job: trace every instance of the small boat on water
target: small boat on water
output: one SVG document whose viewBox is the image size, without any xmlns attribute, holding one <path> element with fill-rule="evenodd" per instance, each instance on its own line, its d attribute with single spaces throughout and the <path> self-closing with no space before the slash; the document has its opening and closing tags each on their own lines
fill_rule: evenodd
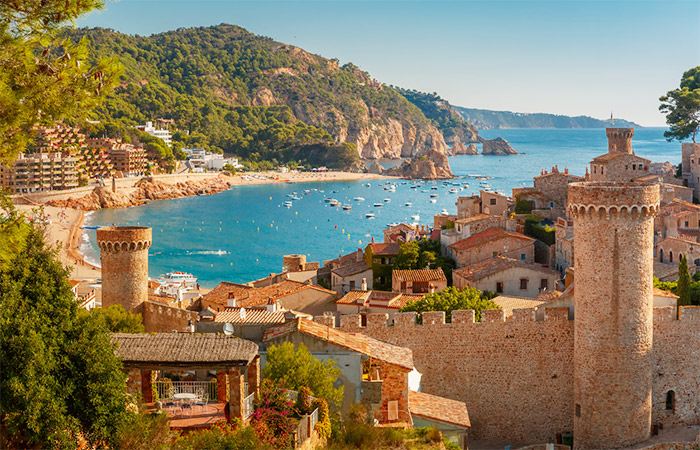
<svg viewBox="0 0 700 450">
<path fill-rule="evenodd" d="M 197 277 L 190 273 L 182 272 L 170 272 L 159 278 L 165 281 L 170 283 L 175 282 L 175 283 L 179 282 L 193 284 L 197 282 Z"/>
<path fill-rule="evenodd" d="M 419 214 L 415 214 L 411 216 L 411 219 L 415 221 L 419 221 L 420 220 L 420 216 Z"/>
<path fill-rule="evenodd" d="M 433 198 L 431 198 L 430 201 L 430 203 L 436 203 L 437 199 Z"/>
<path fill-rule="evenodd" d="M 368 183 L 364 186 L 371 187 L 371 185 L 372 184 Z"/>
<path fill-rule="evenodd" d="M 431 188 L 432 190 L 436 190 L 439 188 L 436 186 L 432 186 Z"/>
<path fill-rule="evenodd" d="M 384 202 L 387 203 L 391 202 L 391 198 L 386 198 L 385 197 Z"/>
<path fill-rule="evenodd" d="M 351 210 L 352 208 L 352 206 L 348 204 L 342 206 L 343 210 Z"/>
<path fill-rule="evenodd" d="M 406 207 L 410 207 L 413 206 L 411 202 L 406 202 L 405 205 Z"/>
<path fill-rule="evenodd" d="M 330 202 L 330 206 L 336 207 L 341 205 L 341 203 L 340 202 L 336 200 L 337 201 Z"/>
<path fill-rule="evenodd" d="M 440 195 L 436 193 L 433 193 L 429 195 L 431 196 L 429 197 L 434 198 L 436 198 Z"/>
<path fill-rule="evenodd" d="M 359 201 L 357 202 L 365 201 L 365 198 L 361 197 L 356 197 L 352 199 L 355 201 Z"/>
<path fill-rule="evenodd" d="M 442 209 L 440 214 L 445 215 L 449 215 L 449 214 L 446 208 L 444 208 Z"/>
<path fill-rule="evenodd" d="M 454 194 L 458 193 L 458 189 L 456 188 L 452 188 L 448 191 L 453 194 Z"/>
<path fill-rule="evenodd" d="M 427 193 L 431 191 L 428 190 L 421 190 L 422 193 Z"/>
<path fill-rule="evenodd" d="M 292 200 L 300 200 L 301 198 L 297 196 L 293 196 L 292 198 L 291 196 Z"/>
<path fill-rule="evenodd" d="M 376 207 L 383 207 L 384 205 L 385 204 L 380 202 L 377 202 L 373 203 L 373 206 Z"/>
<path fill-rule="evenodd" d="M 283 204 L 284 206 L 289 208 L 290 207 L 294 204 L 293 203 L 292 201 L 285 201 Z"/>
<path fill-rule="evenodd" d="M 324 202 L 333 202 L 335 199 L 328 197 L 326 198 L 324 198 Z"/>
<path fill-rule="evenodd" d="M 373 219 L 375 218 L 375 214 L 371 213 L 367 213 L 366 215 L 365 213 L 365 217 L 368 219 Z"/>
<path fill-rule="evenodd" d="M 287 197 L 293 198 L 296 197 L 297 192 L 294 192 L 290 194 L 287 194 Z"/>
</svg>

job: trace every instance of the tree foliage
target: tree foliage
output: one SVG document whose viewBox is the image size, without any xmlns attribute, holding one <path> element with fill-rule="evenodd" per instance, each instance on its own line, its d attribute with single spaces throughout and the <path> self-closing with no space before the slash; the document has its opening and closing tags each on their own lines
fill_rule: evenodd
<svg viewBox="0 0 700 450">
<path fill-rule="evenodd" d="M 440 241 L 423 238 L 422 239 L 400 244 L 399 253 L 395 258 L 393 268 L 401 270 L 411 270 L 428 268 L 433 269 L 442 268 L 449 283 L 452 281 L 452 271 L 455 265 L 454 260 L 448 257 L 441 255 Z"/>
<path fill-rule="evenodd" d="M 334 387 L 342 370 L 336 366 L 336 362 L 330 359 L 323 362 L 319 361 L 311 354 L 303 343 L 295 349 L 294 344 L 287 341 L 277 346 L 273 345 L 268 349 L 267 362 L 263 371 L 263 377 L 268 378 L 277 382 L 282 382 L 286 388 L 299 391 L 303 387 L 308 387 L 312 392 L 314 396 L 326 399 L 329 403 L 339 407 L 342 402 L 344 389 L 342 385 Z"/>
<path fill-rule="evenodd" d="M 677 295 L 679 296 L 678 303 L 679 306 L 686 306 L 691 304 L 690 290 L 691 284 L 691 279 L 688 267 L 686 255 L 682 254 L 679 259 L 679 278 L 677 282 Z"/>
<path fill-rule="evenodd" d="M 96 308 L 89 312 L 83 309 L 78 312 L 93 316 L 92 320 L 99 324 L 103 328 L 113 333 L 144 333 L 145 329 L 141 315 L 127 311 L 120 305 L 113 305 L 107 308 Z"/>
<path fill-rule="evenodd" d="M 81 119 L 99 100 L 102 92 L 107 91 L 117 83 L 119 70 L 114 59 L 108 56 L 88 63 L 88 39 L 72 39 L 58 33 L 60 27 L 71 23 L 77 18 L 103 5 L 103 0 L 46 0 L 39 2 L 26 0 L 0 1 L 0 161 L 11 162 L 26 146 L 29 140 L 29 132 L 34 125 L 66 118 Z"/>
<path fill-rule="evenodd" d="M 427 311 L 445 311 L 446 315 L 446 320 L 451 320 L 451 313 L 455 310 L 475 310 L 475 321 L 481 321 L 481 311 L 488 309 L 502 309 L 491 298 L 489 294 L 470 287 L 460 289 L 453 287 L 449 287 L 441 291 L 428 294 L 417 301 L 409 302 L 399 310 L 402 312 L 409 312 L 414 311 L 420 313 Z"/>
<path fill-rule="evenodd" d="M 39 227 L 31 227 L 22 248 L 0 272 L 0 359 L 2 363 L 0 374 L 0 418 L 9 435 L 10 445 L 21 448 L 38 445 L 48 448 L 75 447 L 81 436 L 93 445 L 109 445 L 114 443 L 118 427 L 128 416 L 126 409 L 125 378 L 120 361 L 115 354 L 107 331 L 102 324 L 91 315 L 78 313 L 78 305 L 68 282 L 68 271 L 56 258 L 55 250 L 48 248 L 44 242 L 44 231 Z"/>
<path fill-rule="evenodd" d="M 664 136 L 670 141 L 675 139 L 682 140 L 692 135 L 692 141 L 695 142 L 696 133 L 700 125 L 700 65 L 686 71 L 682 76 L 679 88 L 669 91 L 659 99 L 661 103 L 659 108 L 661 112 L 665 113 L 667 123 L 670 127 L 669 131 L 664 132 Z"/>
</svg>

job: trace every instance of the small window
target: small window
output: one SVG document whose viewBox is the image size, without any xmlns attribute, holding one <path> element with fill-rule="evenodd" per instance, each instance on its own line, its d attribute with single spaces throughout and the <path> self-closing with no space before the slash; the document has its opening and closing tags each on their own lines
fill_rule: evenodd
<svg viewBox="0 0 700 450">
<path fill-rule="evenodd" d="M 499 293 L 503 293 L 503 283 L 501 282 L 497 282 L 496 285 L 496 292 Z"/>
<path fill-rule="evenodd" d="M 498 252 L 493 252 L 492 255 L 494 257 L 498 256 Z"/>
<path fill-rule="evenodd" d="M 363 326 L 363 327 L 367 326 L 367 316 L 366 314 L 362 314 L 361 317 L 361 326 Z"/>
<path fill-rule="evenodd" d="M 601 175 L 604 174 L 604 166 L 601 166 Z"/>
<path fill-rule="evenodd" d="M 548 279 L 542 277 L 540 285 L 540 289 L 542 289 L 543 290 L 548 288 Z"/>
<path fill-rule="evenodd" d="M 669 263 L 672 263 L 673 261 L 673 252 L 671 251 L 669 251 Z"/>
<path fill-rule="evenodd" d="M 349 285 L 350 285 L 350 289 L 353 290 L 355 289 L 356 282 L 354 281 L 356 280 L 350 280 Z"/>
<path fill-rule="evenodd" d="M 675 391 L 671 390 L 667 392 L 666 397 L 666 410 L 673 411 L 675 411 Z"/>
<path fill-rule="evenodd" d="M 381 258 L 381 263 L 382 265 L 386 264 L 386 262 L 385 258 Z"/>
<path fill-rule="evenodd" d="M 625 165 L 625 170 L 628 170 L 628 165 Z"/>
<path fill-rule="evenodd" d="M 520 257 L 520 259 L 524 261 L 525 259 L 526 261 L 526 254 L 524 253 L 522 253 Z"/>
<path fill-rule="evenodd" d="M 576 417 L 581 417 L 581 408 L 580 404 L 576 404 L 575 407 L 575 413 Z"/>
<path fill-rule="evenodd" d="M 636 170 L 636 164 L 632 164 L 632 170 Z"/>
<path fill-rule="evenodd" d="M 593 173 L 596 173 L 597 166 L 593 166 Z"/>
<path fill-rule="evenodd" d="M 495 198 L 491 198 L 490 201 L 490 205 L 496 205 L 497 202 Z"/>
<path fill-rule="evenodd" d="M 687 221 L 685 221 L 685 227 L 688 228 L 689 226 L 689 222 Z"/>
<path fill-rule="evenodd" d="M 528 279 L 524 278 L 521 278 L 520 281 L 520 289 L 522 290 L 526 290 L 528 287 Z"/>
</svg>

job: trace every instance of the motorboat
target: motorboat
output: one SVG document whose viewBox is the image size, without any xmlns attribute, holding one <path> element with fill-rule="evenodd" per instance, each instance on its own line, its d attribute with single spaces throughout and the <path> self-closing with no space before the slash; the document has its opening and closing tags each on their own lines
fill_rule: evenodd
<svg viewBox="0 0 700 450">
<path fill-rule="evenodd" d="M 432 186 L 431 189 L 434 190 L 438 190 L 438 187 L 436 186 Z"/>
<path fill-rule="evenodd" d="M 169 272 L 159 278 L 167 283 L 175 283 L 196 284 L 197 280 L 197 277 L 190 273 L 182 272 Z"/>
<path fill-rule="evenodd" d="M 411 216 L 411 219 L 415 221 L 419 221 L 420 220 L 420 216 L 419 214 L 415 214 Z"/>
<path fill-rule="evenodd" d="M 449 215 L 449 213 L 446 208 L 444 208 L 442 209 L 440 214 L 445 215 Z"/>
<path fill-rule="evenodd" d="M 352 208 L 352 206 L 348 204 L 342 206 L 343 210 L 351 210 Z"/>
<path fill-rule="evenodd" d="M 429 195 L 431 196 L 429 197 L 434 198 L 436 198 L 440 195 L 436 193 L 433 193 Z"/>
<path fill-rule="evenodd" d="M 387 203 L 391 202 L 391 198 L 386 198 L 385 197 L 384 202 Z"/>
<path fill-rule="evenodd" d="M 375 218 L 375 214 L 371 213 L 367 213 L 366 215 L 365 213 L 365 217 L 368 219 L 373 219 Z"/>
<path fill-rule="evenodd" d="M 373 203 L 373 206 L 376 207 L 383 207 L 384 205 L 384 203 L 380 202 L 377 202 Z"/>
<path fill-rule="evenodd" d="M 450 193 L 455 194 L 459 192 L 460 191 L 456 188 L 451 188 L 449 191 Z"/>
<path fill-rule="evenodd" d="M 329 197 L 325 197 L 327 198 L 324 198 L 324 202 L 331 202 L 335 200 L 335 199 Z"/>
<path fill-rule="evenodd" d="M 341 205 L 341 203 L 339 201 L 335 200 L 331 202 L 330 201 L 330 206 L 336 207 Z"/>
<path fill-rule="evenodd" d="M 436 203 L 437 199 L 433 198 L 431 198 L 430 201 L 430 203 Z"/>
<path fill-rule="evenodd" d="M 406 202 L 405 205 L 406 207 L 410 207 L 413 206 L 411 202 Z"/>
<path fill-rule="evenodd" d="M 359 201 L 357 202 L 365 201 L 365 198 L 361 197 L 356 197 L 352 199 L 355 201 Z"/>
</svg>

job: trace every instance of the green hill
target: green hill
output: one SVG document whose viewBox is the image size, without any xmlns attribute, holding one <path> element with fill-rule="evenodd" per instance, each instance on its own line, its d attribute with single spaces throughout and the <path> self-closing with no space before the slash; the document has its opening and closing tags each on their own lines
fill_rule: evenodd
<svg viewBox="0 0 700 450">
<path fill-rule="evenodd" d="M 444 152 L 447 148 L 442 135 L 431 121 L 414 105 L 396 91 L 376 81 L 351 63 L 339 66 L 337 60 L 329 60 L 298 48 L 255 35 L 232 24 L 203 28 L 186 28 L 145 37 L 125 35 L 108 29 L 81 29 L 69 31 L 74 38 L 87 37 L 91 43 L 91 57 L 117 55 L 124 68 L 121 84 L 92 115 L 102 122 L 92 131 L 96 134 L 115 134 L 122 128 L 158 118 L 174 119 L 176 129 L 184 130 L 174 137 L 187 145 L 195 145 L 235 154 L 252 161 L 310 161 L 343 167 L 353 164 L 357 158 L 411 157 L 423 154 L 432 148 Z"/>
<path fill-rule="evenodd" d="M 463 119 L 472 124 L 478 129 L 524 128 L 604 128 L 609 126 L 609 120 L 601 120 L 586 116 L 579 116 L 575 117 L 542 113 L 518 113 L 506 111 L 495 111 L 454 106 L 453 108 L 461 115 Z M 640 127 L 635 123 L 615 118 L 615 126 L 626 127 Z"/>
</svg>

